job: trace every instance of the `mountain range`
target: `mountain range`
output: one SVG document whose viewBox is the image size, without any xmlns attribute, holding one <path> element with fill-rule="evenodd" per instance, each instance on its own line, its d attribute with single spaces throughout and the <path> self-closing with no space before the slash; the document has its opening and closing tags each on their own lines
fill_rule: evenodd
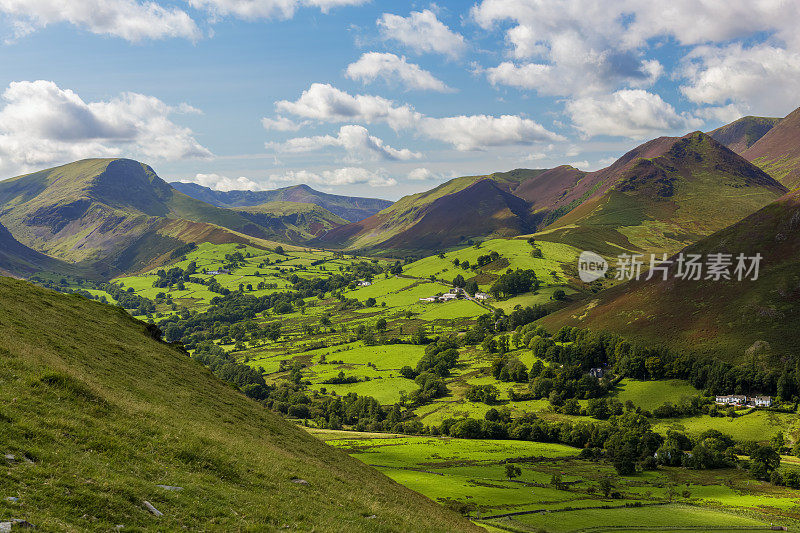
<svg viewBox="0 0 800 533">
<path fill-rule="evenodd" d="M 291 202 L 317 205 L 349 222 L 355 222 L 369 217 L 391 205 L 391 201 L 379 199 L 335 195 L 317 191 L 304 184 L 278 189 L 266 191 L 251 191 L 247 190 L 231 191 L 218 191 L 194 183 L 174 182 L 170 184 L 177 190 L 189 196 L 218 207 L 232 208 L 257 206 L 272 202 Z"/>
</svg>

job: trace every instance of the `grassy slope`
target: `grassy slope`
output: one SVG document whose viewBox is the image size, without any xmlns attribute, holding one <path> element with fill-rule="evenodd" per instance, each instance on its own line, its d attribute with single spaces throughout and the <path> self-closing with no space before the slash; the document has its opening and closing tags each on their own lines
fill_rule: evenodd
<svg viewBox="0 0 800 533">
<path fill-rule="evenodd" d="M 187 242 L 208 240 L 212 242 L 246 242 L 250 236 L 266 237 L 268 232 L 233 211 L 218 208 L 191 198 L 174 190 L 156 175 L 149 166 L 126 159 L 88 159 L 0 182 L 0 219 L 20 242 L 36 250 L 69 262 L 99 262 L 126 270 L 141 268 L 157 257 Z M 234 235 L 229 230 L 243 235 Z"/>
<path fill-rule="evenodd" d="M 748 347 L 760 340 L 770 342 L 773 351 L 764 364 L 778 364 L 781 354 L 796 353 L 800 346 L 793 317 L 798 315 L 798 289 L 800 278 L 797 272 L 797 262 L 800 255 L 800 234 L 798 230 L 800 207 L 800 192 L 794 192 L 767 206 L 738 223 L 715 234 L 688 248 L 685 252 L 706 254 L 721 252 L 751 256 L 759 252 L 763 257 L 758 281 L 685 281 L 672 278 L 665 281 L 652 280 L 628 283 L 608 290 L 589 301 L 584 301 L 542 319 L 548 327 L 557 328 L 564 324 L 617 332 L 634 339 L 681 348 L 687 348 L 731 360 L 742 360 Z"/>
<path fill-rule="evenodd" d="M 347 224 L 348 221 L 315 204 L 308 203 L 281 201 L 274 201 L 256 206 L 235 208 L 234 210 L 255 223 L 267 228 L 274 228 L 279 236 L 296 242 L 312 239 L 321 235 L 334 228 Z"/>
<path fill-rule="evenodd" d="M 472 529 L 464 520 L 294 428 L 213 377 L 209 372 L 180 353 L 145 336 L 143 325 L 118 309 L 36 288 L 24 282 L 1 278 L 0 287 L 0 451 L 18 458 L 4 465 L 6 473 L 0 480 L 0 494 L 19 498 L 19 502 L 0 501 L 0 518 L 24 517 L 44 530 L 111 530 L 116 524 L 145 529 L 271 530 L 281 528 L 324 531 L 451 531 Z M 159 520 L 141 508 L 145 499 L 165 514 Z M 185 490 L 170 493 L 155 484 L 182 486 Z M 290 482 L 294 477 L 309 481 L 307 485 Z"/>
<path fill-rule="evenodd" d="M 607 178 L 598 193 L 537 235 L 542 239 L 570 244 L 579 248 L 615 255 L 624 250 L 652 253 L 673 253 L 702 238 L 737 221 L 781 196 L 787 190 L 741 157 L 731 152 L 707 135 L 698 132 L 681 138 L 662 138 L 637 148 L 646 155 L 634 158 Z M 654 150 L 646 147 L 659 142 L 661 147 Z"/>
</svg>

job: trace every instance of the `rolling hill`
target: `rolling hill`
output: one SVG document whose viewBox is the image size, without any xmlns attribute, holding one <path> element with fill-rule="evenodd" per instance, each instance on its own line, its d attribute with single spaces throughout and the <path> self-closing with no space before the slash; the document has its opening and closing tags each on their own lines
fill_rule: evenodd
<svg viewBox="0 0 800 533">
<path fill-rule="evenodd" d="M 745 158 L 761 168 L 790 189 L 794 189 L 800 186 L 800 107 L 782 120 L 755 143 L 742 153 Z"/>
<path fill-rule="evenodd" d="M 796 268 L 800 257 L 800 192 L 795 191 L 766 206 L 755 213 L 685 249 L 684 253 L 706 254 L 715 253 L 744 254 L 749 257 L 759 253 L 763 256 L 758 279 L 754 281 L 691 281 L 674 278 L 677 266 L 673 265 L 668 281 L 658 277 L 652 280 L 631 281 L 602 292 L 590 300 L 581 301 L 542 320 L 546 326 L 556 329 L 564 324 L 618 333 L 635 340 L 690 350 L 734 361 L 743 361 L 749 348 L 763 346 L 761 351 L 777 367 L 783 359 L 800 351 L 800 338 L 797 334 L 796 318 L 800 312 L 800 274 Z M 760 341 L 767 342 L 772 349 L 766 349 Z"/>
<path fill-rule="evenodd" d="M 395 251 L 411 252 L 428 251 L 464 244 L 468 239 L 520 235 L 534 230 L 536 219 L 528 202 L 513 194 L 514 190 L 527 181 L 545 172 L 541 170 L 518 169 L 513 171 L 480 176 L 467 176 L 456 178 L 427 191 L 403 197 L 396 203 L 367 219 L 334 229 L 319 240 L 325 246 L 335 245 L 355 249 L 389 249 Z"/>
<path fill-rule="evenodd" d="M 564 215 L 537 235 L 540 239 L 570 244 L 579 248 L 615 255 L 623 250 L 671 254 L 694 242 L 745 217 L 784 194 L 786 189 L 765 173 L 706 134 L 695 132 L 682 137 L 663 137 L 647 142 L 624 155 L 609 167 L 586 175 L 557 202 L 556 207 L 563 206 Z"/>
<path fill-rule="evenodd" d="M 731 150 L 740 155 L 761 138 L 782 120 L 782 118 L 746 116 L 726 125 L 720 127 L 707 134 Z"/>
<path fill-rule="evenodd" d="M 9 278 L 0 278 L 0 459 L 5 474 L 0 478 L 0 521 L 21 517 L 44 531 L 67 531 L 156 530 L 273 531 L 282 529 L 332 531 L 480 531 L 464 518 L 390 480 L 386 476 L 320 441 L 251 400 L 180 351 L 149 336 L 144 324 L 130 317 L 125 311 L 74 295 L 64 295 Z M 159 517 L 147 511 L 145 501 L 164 514 Z"/>
<path fill-rule="evenodd" d="M 348 221 L 358 221 L 366 218 L 391 205 L 390 201 L 379 199 L 333 195 L 317 191 L 304 184 L 268 191 L 217 191 L 194 183 L 174 182 L 170 184 L 177 190 L 187 195 L 215 206 L 229 208 L 258 206 L 270 202 L 278 201 L 315 204 Z"/>
<path fill-rule="evenodd" d="M 0 275 L 25 276 L 39 272 L 51 272 L 61 274 L 84 275 L 91 275 L 72 265 L 59 261 L 29 248 L 18 242 L 4 226 L 0 225 Z"/>
<path fill-rule="evenodd" d="M 0 182 L 0 221 L 23 245 L 66 262 L 101 265 L 100 269 L 107 272 L 124 271 L 145 266 L 155 259 L 187 243 L 207 239 L 213 242 L 246 242 L 252 238 L 267 238 L 270 232 L 235 212 L 215 207 L 187 196 L 175 190 L 157 176 L 148 165 L 126 159 L 87 159 Z"/>
<path fill-rule="evenodd" d="M 315 204 L 294 202 L 274 201 L 257 206 L 232 208 L 244 217 L 261 226 L 275 232 L 277 236 L 292 242 L 303 242 L 323 235 L 334 228 L 345 225 L 348 221 Z"/>
</svg>

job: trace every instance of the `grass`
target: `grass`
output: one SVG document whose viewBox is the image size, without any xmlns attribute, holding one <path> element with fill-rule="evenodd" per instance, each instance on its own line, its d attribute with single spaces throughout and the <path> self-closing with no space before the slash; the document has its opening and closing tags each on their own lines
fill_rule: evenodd
<svg viewBox="0 0 800 533">
<path fill-rule="evenodd" d="M 75 296 L 67 296 L 37 288 L 23 282 L 0 277 L 0 451 L 19 460 L 3 462 L 4 476 L 0 477 L 0 521 L 13 517 L 25 518 L 43 531 L 112 530 L 119 523 L 132 530 L 275 530 L 287 526 L 299 530 L 340 531 L 343 525 L 353 531 L 436 531 L 475 530 L 468 522 L 307 435 L 215 378 L 209 371 L 179 352 L 146 336 L 143 325 L 122 311 Z M 145 499 L 165 514 L 158 519 L 143 509 Z M 180 492 L 165 491 L 156 484 L 184 487 Z M 309 484 L 293 484 L 294 477 L 306 480 Z M 12 495 L 20 500 L 14 503 L 4 498 Z"/>
<path fill-rule="evenodd" d="M 731 436 L 737 441 L 755 441 L 759 442 L 766 441 L 779 431 L 791 431 L 797 428 L 799 421 L 795 414 L 780 413 L 758 410 L 732 419 L 727 417 L 712 417 L 705 415 L 695 417 L 670 420 L 663 420 L 654 426 L 655 430 L 663 433 L 670 429 L 680 430 L 692 435 L 696 435 L 710 429 L 715 429 Z"/>
<path fill-rule="evenodd" d="M 642 381 L 626 378 L 617 385 L 616 399 L 624 403 L 630 400 L 637 406 L 651 411 L 667 402 L 675 404 L 679 403 L 681 399 L 700 395 L 701 391 L 697 390 L 684 380 Z"/>
</svg>

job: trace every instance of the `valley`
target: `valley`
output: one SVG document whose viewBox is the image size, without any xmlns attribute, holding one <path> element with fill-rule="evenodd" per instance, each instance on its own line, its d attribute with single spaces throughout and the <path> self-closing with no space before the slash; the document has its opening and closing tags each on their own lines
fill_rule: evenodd
<svg viewBox="0 0 800 533">
<path fill-rule="evenodd" d="M 171 186 L 146 165 L 127 159 L 86 160 L 0 182 L 0 269 L 36 284 L 2 278 L 0 326 L 9 330 L 0 352 L 9 362 L 0 375 L 6 400 L 0 422 L 10 476 L 0 487 L 14 497 L 0 502 L 0 518 L 21 515 L 45 528 L 69 530 L 123 523 L 146 529 L 153 525 L 144 500 L 166 513 L 159 527 L 173 529 L 201 522 L 224 528 L 280 528 L 291 515 L 290 528 L 336 530 L 339 524 L 366 531 L 432 530 L 540 531 L 611 531 L 622 527 L 674 531 L 736 530 L 800 524 L 800 371 L 796 327 L 798 236 L 797 192 L 741 156 L 780 129 L 782 121 L 749 118 L 722 131 L 656 138 L 623 155 L 606 169 L 587 173 L 568 166 L 461 177 L 387 206 L 382 201 L 317 193 L 308 187 L 225 193 L 187 184 Z M 577 262 L 582 250 L 598 251 L 611 265 L 621 253 L 765 255 L 763 267 L 753 281 L 681 280 L 674 266 L 668 279 L 624 280 L 613 267 L 590 284 L 579 280 Z M 32 487 L 50 475 L 78 480 L 43 504 Z M 768 396 L 766 407 L 717 404 L 719 394 Z M 295 491 L 308 491 L 317 504 L 297 512 Z M 133 466 L 101 473 L 99 465 L 121 457 Z M 175 427 L 164 421 L 190 409 L 199 414 Z M 75 500 L 93 511 L 77 518 L 65 511 Z M 75 464 L 58 465 L 58 453 L 81 457 Z M 367 500 L 356 486 L 362 478 L 371 486 Z M 415 512 L 404 516 L 401 502 L 414 500 Z M 104 486 L 107 496 L 76 483 Z M 18 404 L 8 399 L 24 393 L 31 399 Z M 216 501 L 191 511 L 200 498 Z M 160 481 L 154 490 L 140 475 Z M 100 443 L 96 431 L 115 435 Z M 181 486 L 173 495 L 158 486 Z M 255 502 L 265 490 L 275 496 Z"/>
</svg>

